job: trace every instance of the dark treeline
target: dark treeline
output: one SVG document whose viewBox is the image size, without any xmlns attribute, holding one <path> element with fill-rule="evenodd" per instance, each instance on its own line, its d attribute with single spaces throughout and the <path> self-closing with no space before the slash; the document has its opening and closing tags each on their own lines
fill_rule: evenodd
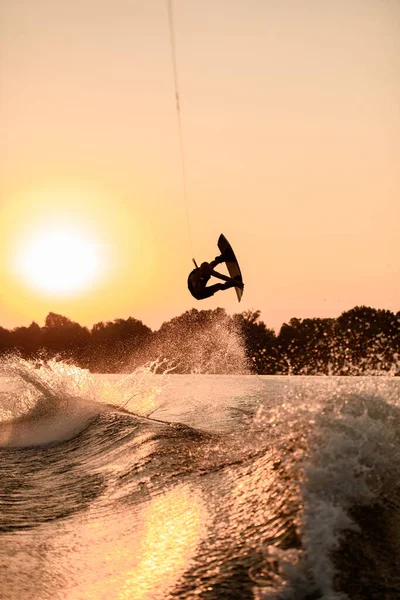
<svg viewBox="0 0 400 600">
<path fill-rule="evenodd" d="M 0 355 L 17 354 L 25 359 L 44 360 L 52 358 L 68 361 L 91 371 L 107 373 L 127 372 L 150 361 L 162 359 L 178 373 L 204 372 L 209 373 L 308 374 L 333 374 L 337 375 L 390 372 L 399 376 L 400 334 L 400 313 L 360 306 L 345 312 L 337 318 L 292 319 L 282 325 L 278 335 L 261 320 L 259 311 L 249 311 L 230 316 L 222 309 L 197 311 L 193 309 L 163 324 L 158 331 L 154 331 L 135 318 L 117 319 L 112 322 L 98 323 L 90 330 L 61 315 L 49 313 L 42 328 L 35 321 L 28 327 L 18 327 L 10 331 L 0 326 Z"/>
</svg>

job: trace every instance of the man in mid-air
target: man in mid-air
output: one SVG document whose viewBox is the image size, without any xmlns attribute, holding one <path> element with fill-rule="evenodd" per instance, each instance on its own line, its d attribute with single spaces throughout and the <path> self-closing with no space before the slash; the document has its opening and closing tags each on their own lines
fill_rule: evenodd
<svg viewBox="0 0 400 600">
<path fill-rule="evenodd" d="M 233 287 L 238 287 L 243 289 L 244 285 L 243 283 L 215 271 L 214 267 L 219 264 L 225 262 L 230 259 L 226 250 L 225 252 L 209 263 L 204 261 L 199 268 L 195 262 L 196 268 L 192 270 L 188 277 L 188 288 L 193 297 L 199 300 L 205 299 L 211 297 L 218 291 L 229 289 Z M 225 282 L 224 284 L 219 283 L 205 287 L 212 276 Z"/>
</svg>

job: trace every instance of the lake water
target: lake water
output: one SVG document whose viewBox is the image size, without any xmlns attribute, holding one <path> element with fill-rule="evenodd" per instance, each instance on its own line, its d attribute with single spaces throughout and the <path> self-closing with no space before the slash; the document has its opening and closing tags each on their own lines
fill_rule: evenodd
<svg viewBox="0 0 400 600">
<path fill-rule="evenodd" d="M 400 381 L 393 377 L 278 377 L 154 374 L 150 366 L 128 375 L 94 375 L 56 361 L 40 365 L 14 358 L 1 362 L 0 393 L 0 597 L 5 600 L 84 599 L 295 599 L 400 599 L 400 494 Z"/>
</svg>

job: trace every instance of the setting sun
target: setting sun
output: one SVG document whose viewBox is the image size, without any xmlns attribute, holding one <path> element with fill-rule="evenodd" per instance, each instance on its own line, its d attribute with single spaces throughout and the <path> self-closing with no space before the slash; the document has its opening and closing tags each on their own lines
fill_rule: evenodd
<svg viewBox="0 0 400 600">
<path fill-rule="evenodd" d="M 60 294 L 67 295 L 75 294 L 92 284 L 100 275 L 102 270 L 102 262 L 99 250 L 99 245 L 94 243 L 91 239 L 80 232 L 69 230 L 39 232 L 24 245 L 17 256 L 16 265 L 20 277 L 28 284 L 43 292 L 56 295 Z"/>
</svg>

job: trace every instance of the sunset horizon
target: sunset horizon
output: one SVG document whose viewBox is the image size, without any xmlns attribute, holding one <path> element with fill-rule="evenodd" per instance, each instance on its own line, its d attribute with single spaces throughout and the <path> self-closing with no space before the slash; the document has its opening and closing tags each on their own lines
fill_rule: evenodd
<svg viewBox="0 0 400 600">
<path fill-rule="evenodd" d="M 335 317 L 354 306 L 364 305 L 395 311 L 400 307 L 399 267 L 400 239 L 397 233 L 400 187 L 398 172 L 400 119 L 395 100 L 399 93 L 400 39 L 396 3 L 310 4 L 291 4 L 275 7 L 253 0 L 250 6 L 233 3 L 172 2 L 180 110 L 187 191 L 184 196 L 167 3 L 83 2 L 78 6 L 42 0 L 32 9 L 19 2 L 3 2 L 2 13 L 0 121 L 3 128 L 0 245 L 2 259 L 0 324 L 10 328 L 42 320 L 52 310 L 88 326 L 97 322 L 133 316 L 154 327 L 186 310 L 225 308 L 229 314 L 259 309 L 266 324 L 276 330 L 291 317 Z M 200 302 L 191 297 L 186 284 L 193 262 L 211 261 L 218 254 L 217 239 L 221 232 L 232 242 L 242 270 L 245 292 L 240 306 L 232 289 Z"/>
</svg>

